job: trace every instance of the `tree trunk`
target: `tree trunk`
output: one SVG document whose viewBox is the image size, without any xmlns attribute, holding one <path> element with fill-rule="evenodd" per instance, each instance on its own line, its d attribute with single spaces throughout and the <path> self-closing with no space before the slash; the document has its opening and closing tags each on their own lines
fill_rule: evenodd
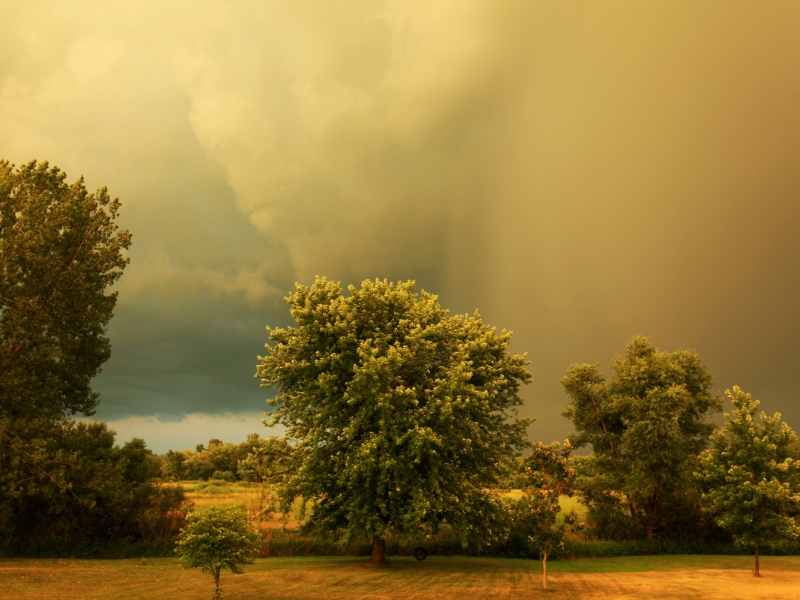
<svg viewBox="0 0 800 600">
<path fill-rule="evenodd" d="M 659 494 L 657 490 L 647 501 L 645 504 L 646 520 L 646 541 L 651 541 L 653 537 L 653 533 L 655 528 L 655 525 L 658 503 Z"/>
<path fill-rule="evenodd" d="M 386 562 L 385 549 L 385 539 L 374 535 L 372 539 L 372 551 L 370 563 L 376 565 L 384 564 Z"/>
<path fill-rule="evenodd" d="M 213 572 L 215 583 L 215 592 L 214 599 L 219 600 L 221 597 L 220 574 L 220 566 L 213 567 Z"/>
<path fill-rule="evenodd" d="M 755 553 L 754 576 L 756 577 L 760 577 L 760 562 L 759 557 L 760 551 L 758 535 L 756 535 L 755 542 Z"/>
<path fill-rule="evenodd" d="M 542 569 L 543 585 L 543 589 L 547 589 L 547 552 L 543 552 L 542 559 Z"/>
</svg>

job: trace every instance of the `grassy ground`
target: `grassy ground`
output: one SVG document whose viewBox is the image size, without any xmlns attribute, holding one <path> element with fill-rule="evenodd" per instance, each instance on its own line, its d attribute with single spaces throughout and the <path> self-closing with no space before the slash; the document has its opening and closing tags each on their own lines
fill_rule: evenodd
<svg viewBox="0 0 800 600">
<path fill-rule="evenodd" d="M 370 568 L 363 558 L 337 558 L 317 557 L 260 559 L 240 576 L 225 574 L 222 579 L 225 599 L 332 599 L 473 600 L 495 598 L 529 598 L 605 600 L 615 598 L 646 599 L 796 599 L 800 588 L 800 557 L 763 557 L 761 580 L 751 576 L 751 557 L 681 556 L 664 556 L 574 560 L 549 563 L 549 589 L 541 590 L 541 564 L 535 561 L 456 557 L 430 557 L 422 563 L 407 557 L 393 557 L 388 568 Z M 210 597 L 213 590 L 212 577 L 197 570 L 184 570 L 175 559 L 81 561 L 17 559 L 0 561 L 0 578 L 3 582 L 4 597 L 30 599 L 61 598 L 66 599 L 127 600 L 148 598 L 191 599 Z"/>
</svg>

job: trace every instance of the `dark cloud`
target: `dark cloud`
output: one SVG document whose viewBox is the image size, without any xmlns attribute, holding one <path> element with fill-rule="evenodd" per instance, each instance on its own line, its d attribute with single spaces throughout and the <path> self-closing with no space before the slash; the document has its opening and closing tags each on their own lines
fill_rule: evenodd
<svg viewBox="0 0 800 600">
<path fill-rule="evenodd" d="M 162 417 L 174 417 L 189 413 L 253 412 L 266 409 L 267 392 L 259 387 L 259 381 L 254 378 L 257 354 L 263 354 L 266 335 L 264 323 L 271 318 L 267 311 L 259 314 L 251 310 L 239 310 L 229 302 L 208 302 L 206 308 L 219 310 L 226 316 L 192 314 L 180 319 L 166 318 L 162 314 L 133 309 L 122 310 L 110 332 L 114 341 L 113 358 L 107 365 L 95 387 L 103 399 L 98 411 L 98 417 L 112 420 L 129 416 L 158 414 Z"/>
<path fill-rule="evenodd" d="M 800 427 L 795 374 L 800 357 L 800 318 L 795 306 L 800 288 L 800 53 L 798 4 L 525 2 L 349 2 L 344 5 L 283 2 L 224 3 L 201 1 L 121 3 L 12 2 L 0 27 L 0 155 L 19 163 L 32 158 L 47 159 L 94 186 L 105 185 L 123 200 L 124 223 L 134 234 L 131 265 L 120 286 L 120 303 L 111 331 L 114 355 L 97 382 L 104 417 L 260 411 L 266 394 L 251 376 L 266 337 L 263 325 L 289 322 L 282 298 L 296 279 L 309 284 L 317 273 L 348 283 L 371 277 L 414 278 L 456 313 L 480 310 L 487 322 L 515 331 L 514 347 L 530 353 L 535 381 L 526 391 L 526 414 L 540 418 L 530 431 L 539 438 L 557 438 L 568 432 L 558 380 L 571 362 L 609 362 L 633 335 L 646 334 L 662 349 L 696 348 L 708 364 L 720 391 L 737 383 Z"/>
</svg>

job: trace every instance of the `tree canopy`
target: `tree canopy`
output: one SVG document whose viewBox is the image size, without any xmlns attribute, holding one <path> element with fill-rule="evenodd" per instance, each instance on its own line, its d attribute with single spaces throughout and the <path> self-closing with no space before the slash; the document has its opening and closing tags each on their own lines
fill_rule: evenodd
<svg viewBox="0 0 800 600">
<path fill-rule="evenodd" d="M 37 438 L 10 436 L 0 429 L 0 438 L 5 442 L 0 448 L 0 554 L 55 554 L 78 555 L 95 553 L 111 541 L 167 542 L 176 535 L 186 510 L 186 498 L 181 487 L 160 485 L 155 480 L 159 473 L 158 462 L 142 440 L 135 438 L 119 447 L 115 443 L 115 434 L 103 423 L 83 423 L 65 419 L 50 424 Z"/>
<path fill-rule="evenodd" d="M 107 293 L 108 288 L 117 281 L 128 262 L 123 252 L 130 246 L 131 234 L 115 225 L 120 203 L 110 198 L 105 187 L 91 194 L 86 191 L 82 178 L 69 186 L 64 173 L 46 163 L 31 162 L 18 169 L 0 160 L 0 399 L 0 416 L 13 419 L 48 418 L 78 413 L 91 414 L 98 400 L 89 383 L 110 355 L 110 345 L 105 333 L 117 299 L 116 292 Z"/>
<path fill-rule="evenodd" d="M 201 568 L 202 572 L 210 573 L 214 577 L 215 587 L 214 599 L 219 599 L 221 595 L 220 573 L 223 568 L 227 568 L 236 574 L 242 574 L 241 565 L 253 564 L 252 555 L 259 549 L 258 536 L 242 510 L 235 508 L 226 508 L 213 507 L 202 513 L 192 513 L 187 518 L 187 526 L 182 530 L 175 550 L 180 556 L 185 568 Z"/>
<path fill-rule="evenodd" d="M 577 484 L 590 508 L 590 516 L 598 526 L 635 533 L 642 530 L 647 540 L 651 539 L 656 530 L 666 528 L 681 507 L 684 513 L 693 505 L 699 506 L 699 490 L 692 477 L 699 454 L 706 446 L 714 425 L 708 421 L 709 415 L 721 409 L 720 400 L 710 393 L 711 378 L 695 351 L 660 352 L 646 337 L 634 337 L 628 344 L 625 356 L 615 358 L 611 364 L 612 378 L 607 383 L 597 364 L 571 365 L 561 382 L 570 400 L 563 414 L 573 422 L 576 432 L 569 440 L 577 447 L 590 445 L 593 451 L 589 457 L 580 459 L 581 471 Z"/>
<path fill-rule="evenodd" d="M 557 441 L 547 445 L 538 441 L 534 443 L 532 453 L 523 460 L 521 467 L 524 478 L 523 496 L 516 502 L 514 527 L 516 535 L 524 535 L 528 544 L 539 552 L 542 562 L 543 587 L 547 589 L 547 557 L 554 549 L 562 545 L 567 530 L 577 522 L 577 514 L 572 510 L 559 524 L 558 517 L 561 511 L 560 500 L 561 496 L 572 497 L 575 491 L 574 484 L 576 470 L 570 465 L 571 444 L 567 440 L 561 449 Z"/>
<path fill-rule="evenodd" d="M 449 316 L 432 293 L 415 293 L 415 282 L 364 281 L 360 289 L 350 286 L 346 297 L 338 284 L 319 277 L 311 287 L 299 285 L 287 298 L 296 327 L 268 329 L 273 345 L 269 345 L 256 374 L 265 387 L 276 386 L 280 392 L 269 403 L 275 407 L 270 424 L 282 424 L 294 446 L 294 467 L 286 482 L 285 503 L 299 497 L 314 503 L 308 526 L 312 530 L 343 532 L 342 540 L 365 534 L 373 537 L 373 562 L 384 561 L 385 536 L 390 532 L 431 531 L 443 523 L 452 525 L 464 541 L 490 524 L 492 512 L 500 506 L 490 490 L 512 466 L 512 459 L 525 445 L 527 420 L 516 418 L 520 385 L 531 380 L 525 356 L 509 353 L 510 331 L 497 331 L 483 323 L 478 314 Z"/>
<path fill-rule="evenodd" d="M 719 525 L 732 533 L 737 543 L 755 551 L 755 576 L 760 576 L 759 555 L 762 546 L 775 546 L 800 535 L 800 523 L 796 520 L 800 513 L 800 458 L 797 452 L 798 439 L 794 431 L 783 421 L 779 412 L 770 417 L 762 411 L 758 416 L 759 402 L 735 385 L 732 392 L 726 389 L 726 395 L 735 407 L 731 414 L 725 414 L 725 426 L 712 434 L 712 447 L 704 452 L 702 458 L 702 475 L 707 488 L 705 498 Z"/>
</svg>

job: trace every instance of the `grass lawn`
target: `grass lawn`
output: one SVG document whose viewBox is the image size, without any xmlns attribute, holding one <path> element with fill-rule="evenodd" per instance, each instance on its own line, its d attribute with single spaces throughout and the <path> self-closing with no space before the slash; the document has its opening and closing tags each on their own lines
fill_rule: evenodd
<svg viewBox="0 0 800 600">
<path fill-rule="evenodd" d="M 223 574 L 223 589 L 226 600 L 249 599 L 424 599 L 467 600 L 497 598 L 600 599 L 623 598 L 650 599 L 663 598 L 732 600 L 737 598 L 792 599 L 800 598 L 800 557 L 763 557 L 761 580 L 751 576 L 751 557 L 687 556 L 659 556 L 549 561 L 549 590 L 541 590 L 540 564 L 536 561 L 461 557 L 431 557 L 420 563 L 409 557 L 394 557 L 387 568 L 368 567 L 364 558 L 336 557 L 261 558 L 253 565 L 245 567 L 245 575 Z M 174 600 L 209 598 L 213 591 L 212 577 L 197 570 L 185 570 L 173 559 L 119 560 L 52 560 L 16 559 L 0 561 L 0 578 L 3 582 L 4 597 L 31 599 L 103 599 L 168 598 Z"/>
</svg>

